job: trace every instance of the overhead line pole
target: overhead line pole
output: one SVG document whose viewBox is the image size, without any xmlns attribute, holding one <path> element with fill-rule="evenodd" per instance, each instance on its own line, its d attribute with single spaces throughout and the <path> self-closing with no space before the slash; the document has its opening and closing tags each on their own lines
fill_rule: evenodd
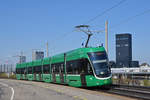
<svg viewBox="0 0 150 100">
<path fill-rule="evenodd" d="M 34 49 L 32 49 L 32 61 L 35 59 L 34 54 Z"/>
<path fill-rule="evenodd" d="M 107 54 L 108 54 L 108 21 L 106 21 L 105 24 L 105 46 Z"/>
<path fill-rule="evenodd" d="M 49 55 L 48 46 L 48 42 L 47 42 L 46 46 L 47 48 L 47 52 L 46 50 L 47 54 L 47 58 Z"/>
</svg>

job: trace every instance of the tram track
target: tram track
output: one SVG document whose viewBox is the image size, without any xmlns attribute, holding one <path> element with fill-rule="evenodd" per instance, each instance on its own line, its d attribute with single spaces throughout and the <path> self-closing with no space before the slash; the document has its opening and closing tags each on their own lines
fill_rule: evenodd
<svg viewBox="0 0 150 100">
<path fill-rule="evenodd" d="M 122 85 L 112 85 L 111 89 L 109 90 L 104 90 L 100 89 L 101 92 L 112 93 L 110 94 L 115 94 L 123 96 L 126 96 L 139 99 L 142 100 L 150 100 L 150 87 L 136 86 Z"/>
</svg>

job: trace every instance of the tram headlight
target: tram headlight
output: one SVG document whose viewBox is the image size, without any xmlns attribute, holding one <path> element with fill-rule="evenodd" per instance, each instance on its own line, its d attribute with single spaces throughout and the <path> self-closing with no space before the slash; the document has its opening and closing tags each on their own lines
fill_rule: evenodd
<svg viewBox="0 0 150 100">
<path fill-rule="evenodd" d="M 104 72 L 100 72 L 100 74 L 104 74 Z"/>
<path fill-rule="evenodd" d="M 90 80 L 93 80 L 93 78 L 90 78 Z"/>
</svg>

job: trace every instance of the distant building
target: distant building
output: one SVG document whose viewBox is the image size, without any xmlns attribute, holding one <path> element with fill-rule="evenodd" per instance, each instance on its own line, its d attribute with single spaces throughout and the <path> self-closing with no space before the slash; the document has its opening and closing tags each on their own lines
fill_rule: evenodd
<svg viewBox="0 0 150 100">
<path fill-rule="evenodd" d="M 26 56 L 20 56 L 19 63 L 23 63 L 26 62 Z"/>
<path fill-rule="evenodd" d="M 109 61 L 109 66 L 112 68 L 116 68 L 116 64 L 115 61 Z"/>
<path fill-rule="evenodd" d="M 128 33 L 124 33 L 126 34 L 116 34 L 116 66 L 119 67 L 131 67 L 132 55 L 132 35 Z"/>
<path fill-rule="evenodd" d="M 33 52 L 32 56 L 32 60 L 37 60 L 45 58 L 44 57 L 44 52 L 42 51 L 36 51 L 34 52 Z"/>
<path fill-rule="evenodd" d="M 139 67 L 139 61 L 131 61 L 131 66 L 134 67 Z"/>
<path fill-rule="evenodd" d="M 143 63 L 139 66 L 142 67 L 150 67 L 150 65 L 147 63 Z"/>
</svg>

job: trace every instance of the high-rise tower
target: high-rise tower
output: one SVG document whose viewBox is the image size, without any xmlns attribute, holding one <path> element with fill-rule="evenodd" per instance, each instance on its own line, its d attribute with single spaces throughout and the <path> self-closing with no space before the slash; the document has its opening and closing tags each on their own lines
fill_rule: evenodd
<svg viewBox="0 0 150 100">
<path fill-rule="evenodd" d="M 116 34 L 116 66 L 119 67 L 131 67 L 132 57 L 132 35 L 128 33 L 124 33 L 126 34 Z"/>
</svg>

